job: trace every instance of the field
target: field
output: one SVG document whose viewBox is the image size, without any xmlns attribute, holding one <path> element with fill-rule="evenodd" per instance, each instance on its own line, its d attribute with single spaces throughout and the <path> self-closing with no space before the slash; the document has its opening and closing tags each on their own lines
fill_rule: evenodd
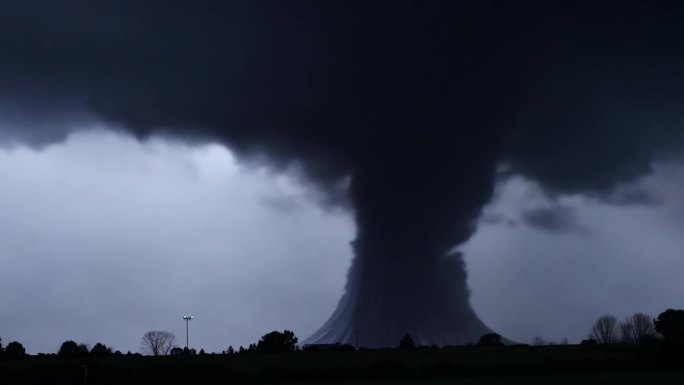
<svg viewBox="0 0 684 385">
<path fill-rule="evenodd" d="M 158 357 L 120 356 L 101 358 L 62 359 L 48 356 L 34 357 L 13 361 L 0 361 L 0 384 L 111 384 L 134 383 L 191 384 L 274 384 L 278 383 L 339 384 L 462 384 L 466 385 L 489 384 L 684 384 L 684 368 L 681 357 L 659 350 L 633 346 L 549 346 L 539 347 L 519 346 L 514 347 L 464 347 L 445 349 L 419 349 L 407 351 L 301 352 L 282 354 L 253 354 L 177 356 Z"/>
</svg>

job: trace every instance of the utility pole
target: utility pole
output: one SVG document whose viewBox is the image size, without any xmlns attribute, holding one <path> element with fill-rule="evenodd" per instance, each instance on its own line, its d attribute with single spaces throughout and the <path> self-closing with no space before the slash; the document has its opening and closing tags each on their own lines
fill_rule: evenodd
<svg viewBox="0 0 684 385">
<path fill-rule="evenodd" d="M 187 316 L 183 316 L 183 318 L 186 322 L 186 350 L 189 350 L 189 321 L 193 319 L 194 317 L 190 315 L 185 315 Z"/>
</svg>

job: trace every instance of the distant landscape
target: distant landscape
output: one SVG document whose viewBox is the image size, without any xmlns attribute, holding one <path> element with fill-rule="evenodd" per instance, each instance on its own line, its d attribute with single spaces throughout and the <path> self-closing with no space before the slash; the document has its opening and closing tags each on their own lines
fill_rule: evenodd
<svg viewBox="0 0 684 385">
<path fill-rule="evenodd" d="M 624 345 L 559 345 L 555 346 L 530 346 L 427 348 L 404 350 L 334 351 L 251 354 L 210 354 L 190 356 L 164 356 L 118 355 L 110 357 L 81 357 L 67 358 L 47 356 L 34 356 L 19 360 L 5 360 L 0 363 L 0 376 L 6 384 L 73 384 L 86 383 L 93 384 L 150 383 L 179 384 L 195 383 L 210 384 L 272 383 L 385 383 L 392 384 L 411 383 L 442 384 L 458 379 L 458 383 L 469 384 L 502 383 L 542 383 L 583 384 L 590 383 L 658 384 L 681 384 L 684 379 L 683 355 L 652 346 Z"/>
<path fill-rule="evenodd" d="M 143 336 L 140 353 L 114 351 L 100 342 L 93 347 L 66 340 L 55 354 L 26 355 L 20 343 L 13 341 L 1 349 L 0 376 L 4 383 L 21 384 L 111 384 L 148 382 L 171 384 L 203 383 L 208 384 L 273 383 L 317 383 L 439 384 L 456 381 L 461 384 L 538 383 L 582 384 L 592 382 L 632 384 L 667 384 L 684 382 L 684 310 L 668 309 L 651 322 L 643 313 L 637 313 L 620 322 L 611 316 L 603 316 L 596 321 L 587 339 L 576 345 L 546 341 L 537 336 L 532 344 L 503 345 L 501 336 L 494 333 L 483 335 L 477 343 L 464 346 L 417 346 L 407 333 L 394 348 L 370 349 L 345 344 L 297 345 L 298 339 L 291 330 L 267 332 L 257 343 L 235 349 L 231 346 L 219 353 L 208 353 L 203 350 L 177 346 L 175 336 L 170 332 L 150 331 Z"/>
</svg>

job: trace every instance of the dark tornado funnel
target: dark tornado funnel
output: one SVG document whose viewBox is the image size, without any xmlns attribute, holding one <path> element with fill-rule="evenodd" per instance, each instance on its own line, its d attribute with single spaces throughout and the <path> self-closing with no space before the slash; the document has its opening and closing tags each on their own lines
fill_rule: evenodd
<svg viewBox="0 0 684 385">
<path fill-rule="evenodd" d="M 355 257 L 350 268 L 345 292 L 331 318 L 308 339 L 306 343 L 349 343 L 372 348 L 396 346 L 404 334 L 408 333 L 421 345 L 453 345 L 474 342 L 483 334 L 491 332 L 478 318 L 470 306 L 466 272 L 461 253 L 451 251 L 472 234 L 482 206 L 490 199 L 493 187 L 494 161 L 467 159 L 466 143 L 452 148 L 440 148 L 437 140 L 423 145 L 433 146 L 430 157 L 412 158 L 408 152 L 372 160 L 361 166 L 354 176 L 350 189 L 358 231 L 353 246 Z"/>
</svg>

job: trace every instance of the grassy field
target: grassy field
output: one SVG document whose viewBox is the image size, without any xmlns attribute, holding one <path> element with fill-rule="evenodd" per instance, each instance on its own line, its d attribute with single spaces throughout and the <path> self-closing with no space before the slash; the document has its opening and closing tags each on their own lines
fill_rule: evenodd
<svg viewBox="0 0 684 385">
<path fill-rule="evenodd" d="M 656 349 L 646 349 L 633 346 L 559 346 L 521 347 L 466 347 L 434 350 L 335 352 L 300 352 L 285 354 L 252 354 L 157 357 L 123 356 L 100 358 L 62 359 L 55 357 L 32 357 L 15 361 L 0 361 L 0 384 L 84 384 L 85 366 L 88 371 L 87 384 L 157 383 L 172 384 L 248 384 L 252 383 L 273 384 L 279 383 L 300 384 L 465 384 L 684 384 L 684 371 L 679 358 L 673 358 Z"/>
</svg>

